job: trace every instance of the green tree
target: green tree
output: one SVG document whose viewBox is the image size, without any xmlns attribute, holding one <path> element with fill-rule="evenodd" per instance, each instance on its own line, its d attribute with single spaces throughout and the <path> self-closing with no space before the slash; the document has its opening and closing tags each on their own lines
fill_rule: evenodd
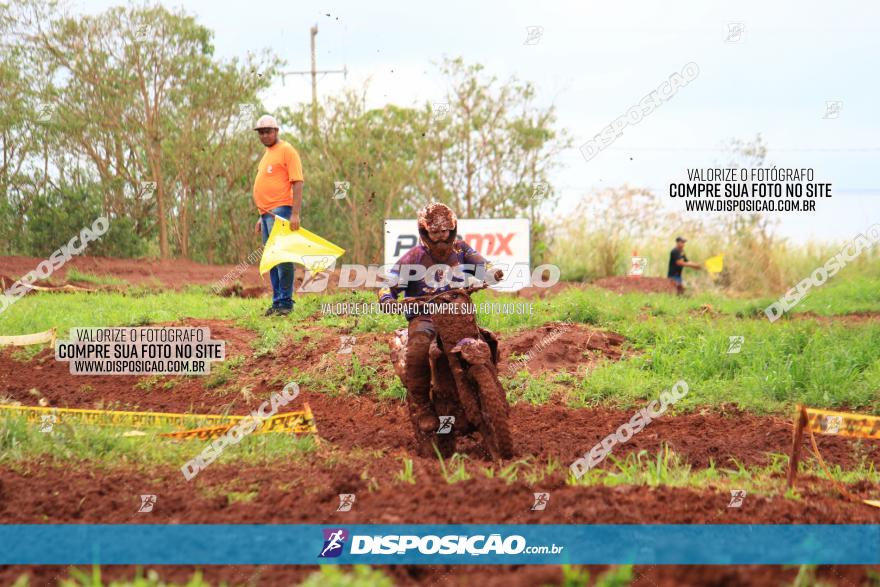
<svg viewBox="0 0 880 587">
<path fill-rule="evenodd" d="M 436 173 L 429 179 L 441 178 L 443 191 L 449 203 L 454 204 L 467 218 L 508 216 L 537 208 L 537 204 L 554 201 L 552 189 L 546 189 L 542 200 L 536 201 L 534 194 L 539 183 L 549 187 L 549 173 L 554 167 L 554 157 L 571 143 L 565 133 L 554 128 L 555 107 L 541 108 L 535 105 L 535 90 L 531 83 L 521 83 L 515 77 L 502 84 L 493 76 L 485 76 L 482 64 L 467 65 L 461 58 L 445 60 L 439 67 L 450 83 L 446 95 L 448 114 L 434 113 L 432 130 L 428 135 L 435 154 L 433 161 Z"/>
<path fill-rule="evenodd" d="M 104 190 L 106 207 L 117 217 L 131 217 L 139 234 L 147 234 L 156 226 L 162 259 L 170 257 L 169 216 L 176 228 L 175 241 L 182 256 L 189 256 L 189 231 L 193 221 L 195 194 L 201 190 L 217 189 L 221 151 L 238 171 L 259 146 L 240 142 L 238 151 L 225 149 L 228 138 L 223 130 L 241 102 L 253 102 L 258 91 L 266 88 L 278 60 L 265 52 L 261 58 L 251 56 L 244 62 L 217 63 L 209 30 L 190 16 L 156 6 L 141 8 L 112 8 L 96 16 L 59 15 L 47 22 L 37 21 L 26 36 L 58 80 L 58 109 L 64 146 L 92 164 Z"/>
<path fill-rule="evenodd" d="M 413 216 L 429 195 L 417 191 L 421 176 L 426 173 L 431 153 L 423 136 L 428 123 L 428 115 L 424 111 L 388 106 L 380 109 L 364 110 L 364 99 L 351 90 L 338 97 L 329 97 L 321 111 L 318 134 L 312 132 L 310 108 L 306 105 L 288 113 L 295 131 L 291 140 L 302 153 L 305 177 L 304 222 L 347 249 L 353 262 L 369 263 L 380 259 L 384 240 L 383 222 L 385 218 Z M 335 198 L 335 182 L 347 182 L 348 186 L 344 197 Z"/>
</svg>

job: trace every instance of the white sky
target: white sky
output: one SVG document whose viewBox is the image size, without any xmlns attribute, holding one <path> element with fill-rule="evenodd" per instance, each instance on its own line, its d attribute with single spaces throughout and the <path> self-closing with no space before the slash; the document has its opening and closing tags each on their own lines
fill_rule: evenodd
<svg viewBox="0 0 880 587">
<path fill-rule="evenodd" d="M 665 190 L 670 181 L 683 178 L 687 167 L 704 167 L 723 162 L 720 142 L 730 138 L 751 139 L 760 131 L 769 149 L 769 165 L 815 168 L 816 179 L 833 183 L 833 199 L 818 202 L 816 213 L 774 213 L 781 221 L 780 231 L 794 240 L 849 238 L 880 219 L 880 142 L 877 110 L 880 4 L 860 2 L 658 2 L 469 2 L 275 2 L 220 0 L 192 0 L 162 4 L 183 8 L 215 32 L 214 44 L 220 57 L 241 56 L 267 47 L 287 61 L 287 70 L 309 69 L 309 26 L 318 23 L 318 69 L 348 68 L 349 76 L 329 75 L 318 79 L 319 94 L 336 92 L 347 85 L 358 88 L 369 78 L 368 105 L 413 105 L 442 100 L 444 84 L 433 64 L 446 55 L 480 63 L 501 80 L 513 75 L 535 83 L 540 105 L 556 104 L 559 125 L 573 137 L 574 148 L 559 155 L 562 166 L 550 179 L 562 197 L 558 213 L 568 210 L 590 189 L 625 184 L 655 187 L 663 204 L 673 206 Z M 588 163 L 576 149 L 691 60 L 700 66 L 699 76 Z M 263 98 L 269 107 L 310 100 L 309 76 L 293 76 L 282 86 L 280 79 Z M 79 0 L 73 5 L 91 14 L 120 2 Z M 729 23 L 744 23 L 741 42 L 727 42 Z M 826 100 L 843 101 L 838 119 L 825 118 Z M 525 45 L 527 26 L 544 27 L 538 44 Z"/>
</svg>

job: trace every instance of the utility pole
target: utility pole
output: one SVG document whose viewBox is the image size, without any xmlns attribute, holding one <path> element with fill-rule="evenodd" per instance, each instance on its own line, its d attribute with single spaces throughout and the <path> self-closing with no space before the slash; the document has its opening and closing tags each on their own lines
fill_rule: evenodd
<svg viewBox="0 0 880 587">
<path fill-rule="evenodd" d="M 317 23 L 310 28 L 311 70 L 312 92 L 312 120 L 313 128 L 317 129 L 317 78 L 316 55 L 316 37 L 318 33 Z"/>
<path fill-rule="evenodd" d="M 311 80 L 312 98 L 311 111 L 313 128 L 317 131 L 318 123 L 317 74 L 342 73 L 347 80 L 347 66 L 343 66 L 342 70 L 317 70 L 316 57 L 316 37 L 318 33 L 318 27 L 316 23 L 310 29 L 310 39 L 311 69 L 307 71 L 297 71 L 281 72 L 283 85 L 287 75 L 311 75 Z"/>
</svg>

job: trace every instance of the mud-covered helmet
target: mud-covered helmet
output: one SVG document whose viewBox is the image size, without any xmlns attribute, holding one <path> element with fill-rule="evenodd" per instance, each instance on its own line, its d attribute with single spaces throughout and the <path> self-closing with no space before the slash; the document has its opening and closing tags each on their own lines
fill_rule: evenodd
<svg viewBox="0 0 880 587">
<path fill-rule="evenodd" d="M 439 261 L 446 259 L 451 252 L 457 233 L 457 218 L 453 211 L 446 205 L 438 202 L 432 202 L 420 210 L 418 214 L 418 228 L 422 244 L 427 248 L 429 253 L 434 260 Z M 441 231 L 450 231 L 445 239 L 435 241 L 430 238 L 429 232 L 438 232 Z"/>
<path fill-rule="evenodd" d="M 420 235 L 427 241 L 430 241 L 428 232 L 431 231 L 437 232 L 447 230 L 451 232 L 445 242 L 452 242 L 457 232 L 457 218 L 454 212 L 446 205 L 438 202 L 432 202 L 420 210 L 418 214 L 418 227 Z"/>
</svg>

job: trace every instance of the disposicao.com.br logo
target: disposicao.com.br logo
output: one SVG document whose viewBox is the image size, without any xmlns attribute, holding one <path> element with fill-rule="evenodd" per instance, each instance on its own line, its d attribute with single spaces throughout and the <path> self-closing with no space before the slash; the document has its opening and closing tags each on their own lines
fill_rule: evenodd
<svg viewBox="0 0 880 587">
<path fill-rule="evenodd" d="M 350 555 L 404 555 L 410 553 L 424 555 L 509 555 L 532 554 L 560 554 L 565 547 L 555 545 L 529 546 L 522 535 L 512 535 L 505 537 L 495 533 L 487 535 L 424 535 L 351 535 Z M 324 546 L 319 556 L 323 558 L 340 556 L 349 533 L 342 529 L 324 529 Z"/>
<path fill-rule="evenodd" d="M 328 558 L 337 557 L 342 554 L 345 541 L 348 537 L 348 532 L 343 529 L 323 529 L 324 540 L 322 550 L 317 557 L 322 558 Z"/>
</svg>

